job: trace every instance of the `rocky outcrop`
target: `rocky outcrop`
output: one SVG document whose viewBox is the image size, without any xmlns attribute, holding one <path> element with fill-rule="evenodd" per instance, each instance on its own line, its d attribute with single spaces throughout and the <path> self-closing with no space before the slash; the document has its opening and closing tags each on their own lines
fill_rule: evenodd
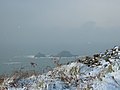
<svg viewBox="0 0 120 90">
<path fill-rule="evenodd" d="M 37 76 L 33 75 L 30 77 L 26 78 L 22 78 L 16 82 L 15 82 L 18 77 L 19 76 L 8 77 L 10 78 L 5 79 L 4 84 L 2 84 L 10 90 L 120 90 L 120 47 L 117 46 L 113 48 L 105 51 L 105 53 L 96 54 L 92 56 L 87 56 L 80 58 L 79 58 L 75 61 L 66 65 L 62 65 L 54 68 L 48 72 Z M 12 84 L 12 85 L 10 84 L 11 82 Z"/>
</svg>

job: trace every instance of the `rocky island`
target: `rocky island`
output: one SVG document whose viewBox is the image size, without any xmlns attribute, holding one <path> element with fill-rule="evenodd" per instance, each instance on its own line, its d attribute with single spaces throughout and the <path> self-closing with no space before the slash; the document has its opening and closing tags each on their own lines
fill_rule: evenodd
<svg viewBox="0 0 120 90">
<path fill-rule="evenodd" d="M 59 57 L 74 57 L 78 55 L 75 55 L 71 54 L 71 52 L 69 51 L 63 51 L 54 56 Z"/>
<path fill-rule="evenodd" d="M 38 53 L 33 57 L 37 58 L 42 57 L 46 57 L 46 55 L 39 52 L 40 53 Z"/>
</svg>

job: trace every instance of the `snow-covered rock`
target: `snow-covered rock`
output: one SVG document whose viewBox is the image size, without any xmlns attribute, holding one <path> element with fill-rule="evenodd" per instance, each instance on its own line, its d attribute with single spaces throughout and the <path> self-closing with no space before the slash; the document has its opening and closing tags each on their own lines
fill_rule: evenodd
<svg viewBox="0 0 120 90">
<path fill-rule="evenodd" d="M 6 88 L 8 90 L 120 90 L 120 47 L 116 46 L 115 47 L 109 50 L 106 50 L 105 53 L 94 55 L 91 57 L 86 56 L 88 57 L 79 58 L 74 62 L 71 63 L 67 65 L 62 65 L 54 68 L 53 70 L 46 73 L 44 73 L 41 75 L 33 75 L 27 78 L 20 78 L 20 76 L 13 76 L 6 79 L 5 80 L 3 84 Z"/>
</svg>

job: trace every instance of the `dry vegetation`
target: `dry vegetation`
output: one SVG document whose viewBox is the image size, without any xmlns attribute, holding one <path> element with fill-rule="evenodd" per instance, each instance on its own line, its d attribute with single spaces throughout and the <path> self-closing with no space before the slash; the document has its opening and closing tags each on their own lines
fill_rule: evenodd
<svg viewBox="0 0 120 90">
<path fill-rule="evenodd" d="M 95 81 L 99 81 L 99 82 L 103 81 L 103 79 L 106 75 L 106 74 L 110 73 L 115 72 L 116 64 L 118 68 L 117 70 L 119 70 L 120 68 L 120 61 L 118 53 L 119 55 L 120 48 L 113 47 L 115 48 L 108 50 L 105 51 L 105 53 L 97 54 L 92 55 L 94 56 L 87 56 L 80 58 L 77 59 L 71 63 L 67 63 L 67 65 L 63 65 L 59 63 L 59 59 L 55 59 L 53 63 L 57 66 L 53 69 L 49 66 L 43 69 L 43 74 L 39 75 L 41 74 L 32 70 L 34 71 L 21 71 L 23 70 L 16 71 L 10 76 L 6 79 L 5 78 L 5 77 L 0 76 L 0 84 L 2 85 L 6 85 L 7 82 L 10 81 L 7 85 L 8 85 L 11 87 L 16 87 L 14 88 L 21 87 L 27 87 L 29 90 L 29 84 L 25 84 L 23 81 L 23 83 L 19 83 L 20 80 L 28 78 L 32 76 L 34 76 L 37 78 L 36 83 L 36 87 L 39 88 L 43 88 L 43 90 L 46 90 L 47 88 L 47 83 L 45 82 L 49 82 L 50 84 L 54 82 L 54 80 L 61 81 L 62 84 L 63 82 L 62 87 L 64 89 L 69 89 L 72 87 L 76 87 L 77 89 L 78 90 L 94 90 L 93 85 Z M 118 82 L 114 76 L 109 77 L 114 81 L 114 83 L 113 85 L 117 87 L 120 86 L 119 82 Z M 54 89 L 56 88 L 56 84 L 54 84 L 52 85 Z M 41 79 L 42 75 L 44 75 L 45 78 Z M 96 70 L 97 71 L 93 73 L 94 70 Z M 48 79 L 48 80 L 45 79 L 49 78 Z M 104 60 L 104 64 L 103 62 Z"/>
</svg>

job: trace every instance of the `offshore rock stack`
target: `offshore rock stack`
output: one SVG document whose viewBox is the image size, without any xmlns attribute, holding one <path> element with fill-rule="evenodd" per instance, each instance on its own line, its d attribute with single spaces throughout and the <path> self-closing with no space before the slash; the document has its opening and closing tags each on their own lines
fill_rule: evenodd
<svg viewBox="0 0 120 90">
<path fill-rule="evenodd" d="M 16 74 L 12 76 L 5 79 L 1 85 L 1 87 L 4 87 L 0 90 L 120 90 L 120 47 L 118 46 L 116 46 L 113 48 L 105 51 L 105 53 L 95 54 L 92 56 L 85 56 L 81 58 L 79 58 L 75 61 L 66 65 L 61 65 L 54 68 L 48 72 L 40 75 L 34 75 L 34 74 L 28 77 L 24 77 L 24 75 Z"/>
</svg>

